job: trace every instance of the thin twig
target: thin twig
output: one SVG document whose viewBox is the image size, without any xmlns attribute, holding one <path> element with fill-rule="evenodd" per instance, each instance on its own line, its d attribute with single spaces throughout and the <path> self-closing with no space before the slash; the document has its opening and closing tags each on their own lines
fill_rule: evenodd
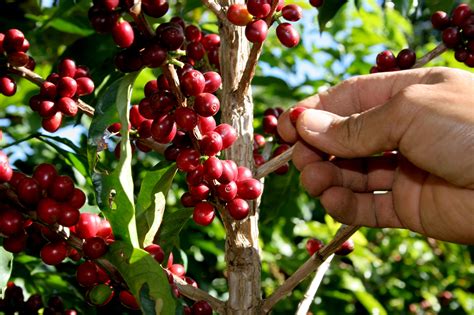
<svg viewBox="0 0 474 315">
<path fill-rule="evenodd" d="M 285 151 L 281 154 L 269 160 L 256 169 L 254 177 L 257 179 L 264 177 L 276 170 L 283 165 L 291 160 L 291 156 L 292 156 L 294 150 L 294 146 L 292 146 L 287 150 Z"/>
<path fill-rule="evenodd" d="M 418 68 L 422 67 L 428 63 L 430 61 L 437 57 L 449 49 L 442 43 L 441 43 L 429 52 L 424 56 L 418 60 L 412 68 Z"/>
<path fill-rule="evenodd" d="M 332 254 L 324 261 L 318 269 L 307 290 L 305 293 L 304 297 L 300 303 L 299 303 L 297 311 L 294 315 L 305 315 L 307 314 L 313 300 L 325 274 L 329 268 L 331 262 L 334 257 L 334 254 Z"/>
<path fill-rule="evenodd" d="M 148 38 L 152 38 L 154 36 L 154 32 L 153 29 L 146 19 L 146 18 L 143 13 L 142 8 L 142 1 L 138 0 L 135 0 L 133 5 L 130 8 L 128 12 L 130 15 L 134 20 L 137 25 L 138 29 L 142 32 L 143 35 Z"/>
<path fill-rule="evenodd" d="M 302 281 L 314 271 L 346 241 L 353 234 L 359 229 L 359 226 L 352 226 L 342 225 L 335 236 L 330 243 L 317 252 L 309 259 L 291 276 L 271 295 L 263 301 L 262 310 L 264 313 L 268 313 L 277 302 L 284 298 Z"/>
<path fill-rule="evenodd" d="M 253 44 L 243 73 L 236 91 L 236 95 L 245 95 L 247 90 L 251 86 L 251 82 L 253 77 L 255 73 L 258 62 L 259 57 L 261 53 L 263 46 L 263 42 L 258 43 Z M 273 15 L 280 0 L 273 0 L 271 10 L 269 14 L 265 20 L 269 29 L 273 23 Z"/>
<path fill-rule="evenodd" d="M 185 281 L 177 276 L 173 275 L 174 282 L 178 288 L 179 292 L 183 295 L 195 301 L 203 300 L 208 302 L 214 310 L 220 314 L 225 314 L 225 303 L 222 301 L 212 296 L 206 292 L 189 284 Z"/>
<path fill-rule="evenodd" d="M 222 9 L 222 6 L 214 0 L 202 0 L 202 3 L 213 12 L 220 21 L 225 23 L 227 20 L 227 18 L 225 14 Z"/>
</svg>

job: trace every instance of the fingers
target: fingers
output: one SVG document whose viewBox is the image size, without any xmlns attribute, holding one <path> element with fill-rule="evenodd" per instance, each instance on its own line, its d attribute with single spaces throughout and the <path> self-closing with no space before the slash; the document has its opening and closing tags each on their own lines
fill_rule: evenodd
<svg viewBox="0 0 474 315">
<path fill-rule="evenodd" d="M 359 225 L 371 227 L 386 227 L 399 228 L 403 227 L 395 211 L 393 204 L 392 193 L 388 192 L 383 194 L 363 193 L 355 193 L 350 189 L 342 187 L 332 187 L 324 192 L 320 199 L 322 204 L 328 213 L 338 221 L 350 225 Z"/>
<path fill-rule="evenodd" d="M 298 170 L 302 171 L 305 166 L 314 162 L 325 160 L 327 159 L 327 154 L 324 153 L 304 143 L 305 142 L 297 141 L 294 147 L 292 158 L 293 163 Z"/>
<path fill-rule="evenodd" d="M 391 190 L 394 178 L 394 174 L 397 164 L 395 156 L 385 156 L 376 158 L 364 159 L 344 160 L 331 162 L 325 161 L 318 161 L 306 165 L 301 173 L 300 179 L 303 186 L 311 196 L 319 196 L 325 191 L 331 187 L 338 186 L 348 188 L 356 192 L 370 192 L 378 190 Z"/>
</svg>

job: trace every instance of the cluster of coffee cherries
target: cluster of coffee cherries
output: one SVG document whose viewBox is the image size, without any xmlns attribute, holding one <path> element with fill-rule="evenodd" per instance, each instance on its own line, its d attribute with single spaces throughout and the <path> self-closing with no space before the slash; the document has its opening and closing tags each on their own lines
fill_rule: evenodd
<svg viewBox="0 0 474 315">
<path fill-rule="evenodd" d="M 262 125 L 263 131 L 267 138 L 263 135 L 258 133 L 254 133 L 253 152 L 253 156 L 255 165 L 260 166 L 269 160 L 267 159 L 273 158 L 281 154 L 290 148 L 288 144 L 283 142 L 277 131 L 278 117 L 285 111 L 280 106 L 275 108 L 268 108 L 264 111 Z M 287 162 L 273 172 L 278 175 L 283 175 L 287 173 L 289 169 L 289 163 Z M 266 156 L 266 146 L 275 147 L 270 155 Z"/>
<path fill-rule="evenodd" d="M 89 76 L 89 72 L 87 68 L 83 66 L 77 66 L 73 60 L 69 59 L 62 59 L 58 65 L 58 73 L 51 73 L 41 85 L 39 94 L 31 97 L 29 104 L 32 110 L 38 113 L 42 118 L 42 127 L 49 132 L 54 132 L 58 130 L 62 122 L 64 116 L 73 117 L 77 115 L 78 111 L 78 97 L 90 94 L 94 91 L 94 84 L 92 80 Z"/>
<path fill-rule="evenodd" d="M 436 11 L 431 17 L 433 28 L 442 32 L 442 40 L 446 47 L 447 47 L 455 51 L 454 55 L 456 60 L 463 63 L 469 67 L 474 67 L 474 14 L 468 4 L 459 4 L 451 13 L 451 15 L 443 11 Z"/>
<path fill-rule="evenodd" d="M 379 53 L 376 58 L 376 65 L 370 69 L 370 73 L 386 72 L 403 70 L 412 68 L 416 62 L 416 55 L 415 51 L 409 48 L 406 48 L 402 50 L 395 56 L 391 50 L 385 50 Z"/>
<path fill-rule="evenodd" d="M 267 37 L 269 25 L 266 20 L 272 9 L 272 0 L 248 0 L 245 4 L 233 4 L 229 6 L 226 14 L 229 21 L 233 24 L 239 26 L 245 26 L 245 34 L 247 39 L 253 43 L 262 43 Z M 284 0 L 280 0 L 275 9 L 276 12 L 271 20 L 277 20 L 278 24 L 276 31 L 277 38 L 285 46 L 290 48 L 296 46 L 300 40 L 299 32 L 290 23 L 286 22 L 280 23 L 280 17 L 291 22 L 295 22 L 301 19 L 302 15 L 302 11 L 301 7 L 295 4 L 284 5 Z"/>
<path fill-rule="evenodd" d="M 218 49 L 220 42 L 219 36 L 214 34 L 203 35 L 197 26 L 191 25 L 186 25 L 180 17 L 172 17 L 169 22 L 161 23 L 156 29 L 154 34 L 148 34 L 141 29 L 133 22 L 129 22 L 120 18 L 121 14 L 128 11 L 132 4 L 126 1 L 97 0 L 89 11 L 89 18 L 96 31 L 100 33 L 110 33 L 116 43 L 122 50 L 116 55 L 115 64 L 118 69 L 123 72 L 130 72 L 137 71 L 143 67 L 157 68 L 161 66 L 167 61 L 169 51 L 172 57 L 181 55 L 178 51 L 186 51 L 187 61 L 193 63 L 203 59 L 206 54 L 210 63 L 218 68 Z M 156 18 L 161 17 L 167 13 L 169 6 L 167 1 L 163 0 L 158 1 L 150 0 L 141 2 L 142 9 L 145 14 Z"/>
<path fill-rule="evenodd" d="M 11 281 L 8 281 L 6 290 L 5 290 L 3 299 L 0 299 L 0 313 L 5 314 L 16 314 L 35 315 L 41 313 L 45 315 L 56 315 L 60 314 L 65 315 L 78 315 L 77 311 L 74 309 L 66 309 L 60 296 L 54 295 L 50 296 L 45 307 L 42 296 L 39 294 L 33 294 L 25 301 L 22 288 Z"/>
<path fill-rule="evenodd" d="M 307 251 L 309 254 L 311 256 L 322 248 L 324 247 L 324 243 L 320 240 L 315 238 L 311 238 L 309 239 L 308 239 L 305 246 Z M 351 239 L 344 241 L 334 254 L 341 256 L 346 256 L 351 253 L 354 249 L 354 241 Z"/>
<path fill-rule="evenodd" d="M 35 69 L 35 62 L 33 58 L 27 55 L 27 52 L 30 46 L 28 41 L 20 30 L 16 29 L 10 29 L 3 33 L 0 32 L 0 68 L 5 67 L 3 66 L 25 67 L 31 70 Z M 15 80 L 0 69 L 0 93 L 6 96 L 11 96 L 15 94 L 17 88 Z"/>
<path fill-rule="evenodd" d="M 186 281 L 186 283 L 198 289 L 198 285 L 195 280 L 188 276 L 186 276 L 186 272 L 184 266 L 180 264 L 174 263 L 174 257 L 172 251 L 168 258 L 166 271 L 168 275 L 168 280 L 171 286 L 173 295 L 177 298 L 181 297 L 179 290 L 174 281 L 174 276 L 178 277 Z M 212 308 L 207 301 L 197 301 L 190 307 L 185 305 L 183 312 L 184 314 L 195 315 L 212 315 Z M 152 244 L 145 247 L 144 250 L 150 253 L 150 254 L 158 263 L 162 264 L 166 255 L 160 245 L 156 244 Z"/>
<path fill-rule="evenodd" d="M 8 182 L 12 177 L 13 173 L 13 171 L 9 163 L 9 161 L 8 157 L 4 152 L 0 150 L 0 183 Z M 0 141 L 2 137 L 2 133 L 0 129 Z"/>
</svg>

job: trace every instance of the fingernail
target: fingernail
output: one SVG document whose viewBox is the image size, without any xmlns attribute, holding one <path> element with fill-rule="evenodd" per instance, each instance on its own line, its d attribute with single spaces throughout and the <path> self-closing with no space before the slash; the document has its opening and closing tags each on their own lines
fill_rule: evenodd
<svg viewBox="0 0 474 315">
<path fill-rule="evenodd" d="M 323 133 L 327 131 L 335 119 L 334 115 L 326 111 L 309 109 L 303 112 L 298 120 L 298 131 L 304 131 L 314 133 Z"/>
</svg>

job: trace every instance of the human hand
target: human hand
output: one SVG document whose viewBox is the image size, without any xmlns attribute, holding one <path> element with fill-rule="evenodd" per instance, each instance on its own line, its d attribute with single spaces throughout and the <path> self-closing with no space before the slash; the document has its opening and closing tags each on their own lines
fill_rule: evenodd
<svg viewBox="0 0 474 315">
<path fill-rule="evenodd" d="M 279 118 L 278 131 L 284 140 L 296 143 L 292 161 L 301 172 L 301 181 L 305 189 L 313 196 L 318 196 L 328 213 L 337 220 L 347 224 L 380 227 L 406 228 L 437 239 L 462 243 L 474 243 L 474 75 L 465 71 L 446 68 L 427 68 L 396 72 L 373 74 L 352 78 L 324 92 L 304 100 L 296 105 L 311 108 L 302 113 L 297 120 L 296 128 L 291 124 L 288 111 Z M 377 156 L 373 155 L 397 149 L 398 154 Z M 336 156 L 328 161 L 327 155 Z"/>
</svg>

